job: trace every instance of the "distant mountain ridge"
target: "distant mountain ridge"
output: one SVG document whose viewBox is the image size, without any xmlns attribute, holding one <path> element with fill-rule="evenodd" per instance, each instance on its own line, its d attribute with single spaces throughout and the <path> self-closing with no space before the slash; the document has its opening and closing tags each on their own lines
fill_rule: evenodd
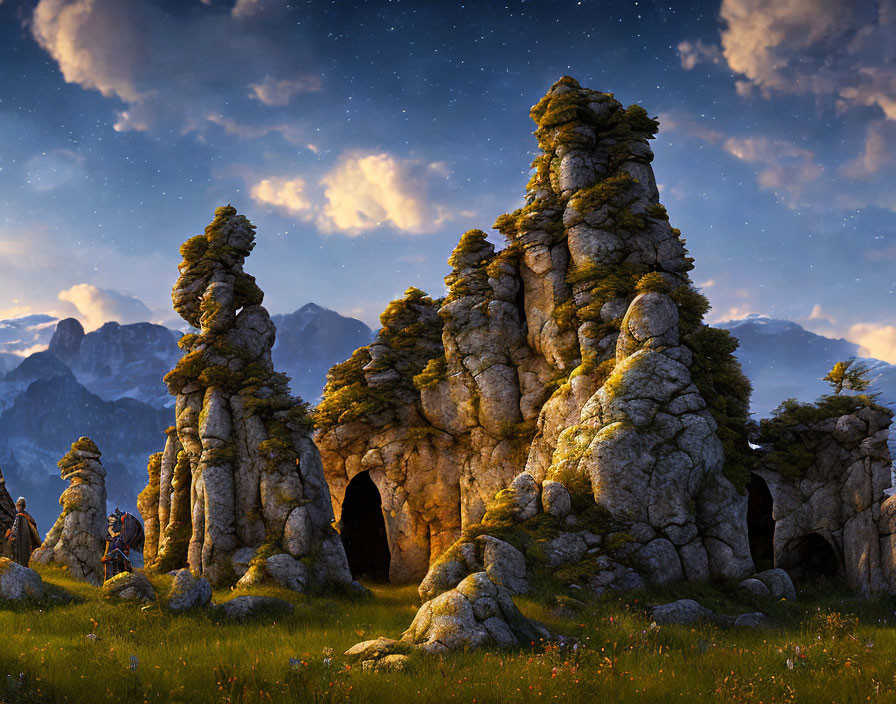
<svg viewBox="0 0 896 704">
<path fill-rule="evenodd" d="M 55 464 L 68 450 L 73 440 L 88 434 L 103 452 L 102 462 L 106 468 L 110 507 L 135 510 L 136 495 L 145 485 L 147 457 L 164 446 L 164 429 L 174 423 L 173 402 L 162 379 L 183 354 L 176 344 L 181 333 L 152 323 L 120 324 L 111 322 L 87 334 L 76 319 L 57 320 L 51 316 L 30 316 L 0 323 L 0 350 L 22 351 L 46 344 L 46 349 L 24 357 L 0 351 L 0 383 L 0 465 L 12 491 L 29 496 L 29 504 L 43 531 L 47 531 L 59 512 L 58 497 L 64 487 Z M 310 302 L 293 313 L 271 316 L 278 330 L 273 356 L 276 369 L 292 377 L 291 390 L 313 404 L 318 401 L 329 368 L 372 340 L 372 331 L 363 323 Z"/>
<path fill-rule="evenodd" d="M 822 379 L 836 362 L 855 357 L 869 368 L 869 378 L 873 380 L 869 391 L 880 394 L 879 402 L 896 410 L 896 366 L 877 359 L 859 357 L 859 346 L 844 339 L 830 338 L 807 331 L 796 323 L 764 316 L 751 315 L 745 318 L 717 323 L 716 327 L 727 329 L 739 340 L 740 346 L 736 354 L 746 374 L 753 384 L 751 407 L 755 418 L 768 417 L 781 402 L 789 398 L 810 402 L 832 390 Z M 890 453 L 896 458 L 896 426 L 890 432 Z"/>
</svg>

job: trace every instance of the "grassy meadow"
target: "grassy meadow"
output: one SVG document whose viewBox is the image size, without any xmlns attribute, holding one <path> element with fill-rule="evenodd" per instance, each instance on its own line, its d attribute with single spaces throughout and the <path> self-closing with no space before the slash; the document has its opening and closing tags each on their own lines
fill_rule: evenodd
<svg viewBox="0 0 896 704">
<path fill-rule="evenodd" d="M 683 585 L 661 592 L 643 592 L 586 604 L 567 597 L 551 602 L 517 599 L 523 611 L 565 637 L 562 642 L 538 643 L 524 650 L 457 653 L 445 658 L 414 656 L 408 672 L 383 674 L 368 672 L 342 658 L 343 651 L 358 641 L 382 635 L 396 637 L 409 624 L 418 604 L 415 588 L 369 584 L 374 596 L 365 600 L 321 597 L 312 599 L 277 589 L 250 592 L 281 597 L 295 604 L 295 613 L 275 620 L 267 616 L 246 623 L 218 622 L 208 611 L 172 616 L 158 602 L 146 608 L 102 599 L 99 590 L 51 569 L 40 570 L 54 598 L 38 604 L 0 604 L 0 700 L 9 704 L 24 702 L 313 702 L 631 702 L 700 701 L 723 702 L 896 702 L 896 604 L 890 597 L 867 601 L 851 599 L 835 585 L 818 586 L 795 603 L 746 600 L 726 586 Z M 774 617 L 775 627 L 754 630 L 712 625 L 656 627 L 646 615 L 646 605 L 691 597 L 722 613 L 737 614 L 760 609 Z M 164 593 L 168 577 L 153 577 L 154 585 Z M 227 600 L 230 593 L 215 593 L 215 601 Z"/>
</svg>

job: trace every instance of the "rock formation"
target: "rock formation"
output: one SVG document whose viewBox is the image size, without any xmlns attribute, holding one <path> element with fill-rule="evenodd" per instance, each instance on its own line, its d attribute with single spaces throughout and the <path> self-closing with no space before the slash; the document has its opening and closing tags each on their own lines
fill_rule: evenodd
<svg viewBox="0 0 896 704">
<path fill-rule="evenodd" d="M 658 198 L 648 143 L 658 126 L 639 105 L 623 108 L 611 95 L 581 88 L 575 80 L 564 76 L 531 111 L 542 153 L 535 159 L 524 208 L 500 217 L 495 224 L 508 243 L 499 253 L 480 230 L 467 231 L 449 259 L 448 297 L 432 303 L 417 291 L 389 306 L 378 340 L 333 369 L 315 422 L 336 516 L 352 479 L 365 471 L 379 488 L 390 546 L 392 578 L 415 579 L 432 564 L 427 583 L 450 588 L 477 567 L 478 559 L 456 560 L 457 554 L 478 552 L 472 538 L 484 532 L 509 543 L 553 573 L 597 591 L 681 580 L 747 576 L 753 568 L 745 530 L 749 385 L 732 355 L 737 343 L 726 333 L 701 324 L 709 304 L 688 279 L 692 261 Z M 446 552 L 451 536 L 463 538 Z"/>
<path fill-rule="evenodd" d="M 69 485 L 59 498 L 62 512 L 41 545 L 33 554 L 31 559 L 34 564 L 57 564 L 74 576 L 99 586 L 103 580 L 103 571 L 100 560 L 104 552 L 104 539 L 107 534 L 106 490 L 105 481 L 106 473 L 100 461 L 101 452 L 89 437 L 81 437 L 71 445 L 71 449 L 58 463 L 62 479 L 68 481 Z"/>
<path fill-rule="evenodd" d="M 466 577 L 454 588 L 423 604 L 417 613 L 411 625 L 399 640 L 380 638 L 359 643 L 344 653 L 348 658 L 360 661 L 365 669 L 388 670 L 389 660 L 414 649 L 433 654 L 445 654 L 452 651 L 476 649 L 486 646 L 507 648 L 525 646 L 550 638 L 550 634 L 544 627 L 525 618 L 515 605 L 508 590 L 497 584 L 484 572 L 476 572 Z"/>
<path fill-rule="evenodd" d="M 6 486 L 6 481 L 1 470 L 0 472 L 0 536 L 4 536 L 8 529 L 12 527 L 16 510 L 15 504 Z M 10 558 L 12 557 L 12 553 L 11 544 L 4 540 L 0 542 L 0 556 Z"/>
<path fill-rule="evenodd" d="M 0 557 L 0 599 L 12 601 L 27 599 L 39 599 L 44 596 L 45 588 L 40 576 L 35 570 L 24 567 L 5 557 Z"/>
<path fill-rule="evenodd" d="M 243 263 L 255 245 L 254 226 L 230 206 L 219 208 L 204 234 L 189 239 L 181 248 L 180 275 L 172 291 L 174 309 L 200 333 L 185 335 L 179 343 L 186 354 L 165 378 L 170 393 L 176 396 L 176 427 L 169 432 L 164 453 L 150 461 L 150 481 L 141 503 L 141 511 L 153 534 L 147 548 L 153 558 L 151 569 L 168 570 L 187 566 L 216 585 L 256 583 L 268 579 L 302 590 L 328 584 L 347 585 L 351 578 L 339 536 L 331 526 L 333 514 L 318 452 L 310 438 L 305 404 L 289 395 L 288 378 L 275 372 L 271 360 L 275 331 L 254 278 L 243 271 Z"/>
<path fill-rule="evenodd" d="M 827 396 L 814 405 L 786 401 L 770 419 L 762 421 L 760 440 L 762 444 L 759 465 L 755 472 L 766 484 L 773 501 L 771 516 L 774 522 L 773 545 L 774 564 L 790 572 L 797 579 L 823 575 L 844 577 L 851 589 L 865 596 L 884 591 L 896 594 L 896 497 L 886 495 L 891 483 L 891 459 L 887 444 L 893 413 L 866 396 Z"/>
</svg>

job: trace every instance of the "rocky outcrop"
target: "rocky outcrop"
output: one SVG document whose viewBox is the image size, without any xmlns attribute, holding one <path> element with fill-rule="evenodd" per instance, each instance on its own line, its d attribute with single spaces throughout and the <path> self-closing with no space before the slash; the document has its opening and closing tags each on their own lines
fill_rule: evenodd
<svg viewBox="0 0 896 704">
<path fill-rule="evenodd" d="M 155 601 L 156 597 L 155 591 L 146 576 L 139 572 L 122 572 L 105 581 L 102 586 L 102 592 L 105 597 L 112 599 L 124 601 L 135 601 L 150 602 Z"/>
<path fill-rule="evenodd" d="M 44 596 L 45 589 L 41 577 L 35 570 L 24 567 L 5 557 L 0 557 L 0 599 L 14 601 L 25 599 L 39 599 Z"/>
<path fill-rule="evenodd" d="M 762 421 L 760 440 L 762 444 L 760 467 L 755 471 L 766 483 L 773 499 L 774 539 L 774 561 L 776 566 L 792 572 L 797 580 L 820 575 L 843 576 L 851 589 L 863 595 L 896 591 L 896 499 L 885 492 L 891 485 L 891 459 L 888 447 L 888 435 L 893 413 L 866 396 L 826 396 L 815 404 L 799 404 L 792 400 L 783 404 L 772 418 Z"/>
<path fill-rule="evenodd" d="M 103 581 L 103 571 L 100 560 L 104 552 L 104 539 L 107 533 L 106 489 L 105 484 L 106 473 L 100 461 L 101 452 L 89 437 L 81 437 L 71 445 L 71 450 L 58 463 L 62 479 L 69 482 L 69 486 L 62 494 L 59 501 L 63 511 L 41 545 L 31 556 L 34 564 L 57 564 L 75 577 L 99 586 Z"/>
<path fill-rule="evenodd" d="M 367 471 L 380 490 L 392 556 L 391 577 L 416 578 L 427 561 L 439 573 L 423 583 L 450 589 L 479 565 L 478 557 L 460 571 L 454 556 L 440 561 L 448 536 L 464 534 L 453 553 L 484 532 L 511 544 L 526 555 L 531 572 L 539 562 L 570 583 L 599 590 L 717 577 L 744 578 L 753 568 L 745 530 L 749 385 L 732 355 L 737 343 L 725 332 L 702 325 L 708 303 L 688 279 L 692 261 L 658 198 L 648 143 L 658 126 L 639 105 L 623 108 L 611 95 L 582 88 L 575 80 L 564 76 L 531 111 L 542 153 L 535 160 L 524 207 L 494 223 L 508 243 L 499 253 L 480 230 L 465 233 L 449 259 L 448 296 L 416 317 L 402 317 L 400 330 L 424 330 L 429 341 L 440 324 L 441 345 L 433 344 L 429 362 L 424 362 L 425 345 L 414 345 L 413 364 L 396 367 L 412 347 L 385 326 L 377 341 L 334 369 L 317 415 L 317 436 L 338 516 L 345 489 L 354 476 Z M 407 298 L 389 308 L 416 311 Z M 351 404 L 355 398 L 373 401 L 367 405 Z"/>
<path fill-rule="evenodd" d="M 549 638 L 550 634 L 543 626 L 529 620 L 517 609 L 508 590 L 497 584 L 484 572 L 476 572 L 466 577 L 454 588 L 428 601 L 421 606 L 408 630 L 397 640 L 382 638 L 358 643 L 344 653 L 348 658 L 371 664 L 372 669 L 388 669 L 388 665 L 395 662 L 394 656 L 403 655 L 412 649 L 433 654 L 444 654 L 452 651 L 476 649 L 486 646 L 501 647 L 513 647 L 528 646 Z M 383 663 L 384 659 L 391 656 L 394 660 Z"/>
<path fill-rule="evenodd" d="M 170 393 L 176 397 L 176 424 L 159 459 L 150 463 L 150 480 L 141 509 L 146 523 L 159 525 L 148 551 L 155 556 L 150 569 L 168 570 L 187 566 L 216 585 L 233 585 L 238 577 L 233 556 L 251 554 L 240 584 L 274 581 L 297 590 L 350 583 L 351 578 L 339 536 L 332 528 L 333 512 L 318 453 L 310 437 L 305 403 L 290 395 L 286 377 L 274 371 L 270 356 L 276 330 L 262 304 L 263 293 L 242 267 L 255 244 L 254 226 L 230 206 L 219 208 L 204 234 L 191 238 L 181 248 L 180 275 L 171 294 L 175 310 L 199 333 L 186 335 L 179 341 L 186 354 L 165 378 Z"/>
<path fill-rule="evenodd" d="M 188 569 L 184 568 L 175 573 L 172 585 L 167 597 L 167 609 L 173 612 L 181 612 L 205 606 L 212 600 L 212 587 L 204 577 L 193 573 Z"/>
</svg>

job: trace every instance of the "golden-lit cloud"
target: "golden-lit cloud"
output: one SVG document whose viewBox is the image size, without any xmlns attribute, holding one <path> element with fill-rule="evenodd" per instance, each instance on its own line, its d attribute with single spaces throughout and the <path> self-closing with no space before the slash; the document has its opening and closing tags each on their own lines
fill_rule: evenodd
<svg viewBox="0 0 896 704">
<path fill-rule="evenodd" d="M 87 331 L 99 328 L 106 322 L 113 321 L 126 324 L 153 320 L 153 315 L 149 308 L 138 298 L 115 290 L 103 289 L 82 282 L 58 293 L 58 300 L 72 304 L 79 313 L 78 317 Z"/>
<path fill-rule="evenodd" d="M 447 218 L 446 209 L 431 201 L 428 196 L 431 179 L 444 175 L 444 167 L 437 163 L 426 165 L 414 160 L 403 160 L 386 153 L 357 153 L 344 156 L 322 179 L 325 202 L 319 224 L 324 231 L 337 231 L 351 235 L 358 235 L 365 231 L 382 227 L 391 227 L 406 233 L 421 233 L 437 229 Z"/>
<path fill-rule="evenodd" d="M 847 334 L 848 339 L 858 344 L 862 355 L 882 360 L 892 364 L 896 364 L 896 325 L 883 325 L 872 323 L 859 323 L 851 326 Z"/>
<path fill-rule="evenodd" d="M 279 178 L 268 178 L 260 181 L 251 187 L 250 194 L 255 201 L 262 204 L 270 205 L 294 215 L 306 213 L 311 207 L 311 203 L 307 196 L 305 180 L 298 177 L 293 179 Z"/>
</svg>

